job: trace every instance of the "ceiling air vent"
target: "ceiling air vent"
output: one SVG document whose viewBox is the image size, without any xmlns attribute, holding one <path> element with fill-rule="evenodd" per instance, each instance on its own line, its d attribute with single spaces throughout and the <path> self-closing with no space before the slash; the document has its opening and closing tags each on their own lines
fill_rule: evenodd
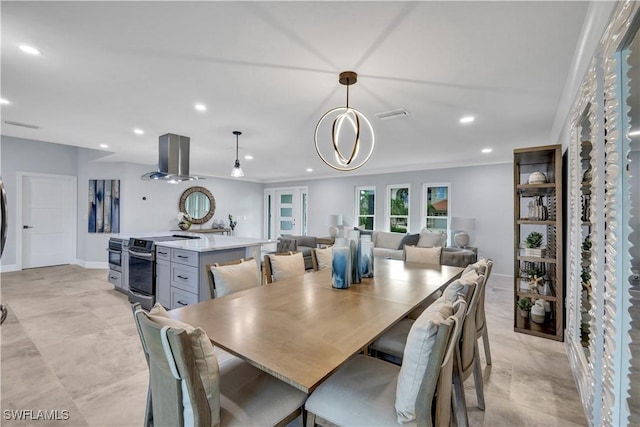
<svg viewBox="0 0 640 427">
<path fill-rule="evenodd" d="M 405 117 L 409 115 L 409 113 L 406 109 L 402 108 L 402 109 L 393 110 L 374 114 L 374 116 L 381 120 L 388 120 L 403 117 Z"/>
<path fill-rule="evenodd" d="M 10 125 L 18 126 L 33 129 L 40 129 L 40 127 L 39 126 L 30 124 L 12 121 L 6 121 L 3 123 Z"/>
</svg>

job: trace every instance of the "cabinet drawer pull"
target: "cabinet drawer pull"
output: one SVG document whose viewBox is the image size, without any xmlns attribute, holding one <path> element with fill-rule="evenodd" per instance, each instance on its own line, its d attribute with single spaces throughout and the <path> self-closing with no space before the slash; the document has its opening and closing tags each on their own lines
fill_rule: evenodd
<svg viewBox="0 0 640 427">
<path fill-rule="evenodd" d="M 182 258 L 186 259 L 190 258 L 188 256 L 178 255 L 177 256 L 178 258 Z"/>
<path fill-rule="evenodd" d="M 188 304 L 183 302 L 179 300 L 178 299 L 177 303 L 183 306 L 187 306 Z"/>
<path fill-rule="evenodd" d="M 169 253 L 165 252 L 158 251 L 159 254 L 163 255 L 167 255 Z"/>
<path fill-rule="evenodd" d="M 110 280 L 111 279 L 115 280 L 118 279 L 118 277 L 110 276 Z"/>
<path fill-rule="evenodd" d="M 182 275 L 177 275 L 177 277 L 181 279 L 186 280 L 188 279 L 188 277 L 180 276 Z"/>
</svg>

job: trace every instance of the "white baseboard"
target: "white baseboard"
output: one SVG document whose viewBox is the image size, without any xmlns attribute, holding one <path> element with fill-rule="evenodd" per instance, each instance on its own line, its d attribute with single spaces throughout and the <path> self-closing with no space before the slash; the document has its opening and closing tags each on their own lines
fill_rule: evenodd
<svg viewBox="0 0 640 427">
<path fill-rule="evenodd" d="M 88 262 L 83 260 L 77 259 L 76 259 L 74 263 L 75 264 L 87 269 L 108 269 L 108 262 Z"/>
<path fill-rule="evenodd" d="M 20 271 L 20 269 L 18 265 L 16 264 L 12 264 L 10 265 L 0 265 L 0 273 L 3 273 L 16 271 Z"/>
</svg>

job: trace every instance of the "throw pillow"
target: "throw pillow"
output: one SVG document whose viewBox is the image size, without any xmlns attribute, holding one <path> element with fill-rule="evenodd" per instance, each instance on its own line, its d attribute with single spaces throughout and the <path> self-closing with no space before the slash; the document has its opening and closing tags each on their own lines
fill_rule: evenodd
<svg viewBox="0 0 640 427">
<path fill-rule="evenodd" d="M 228 265 L 221 266 L 216 263 L 210 268 L 213 275 L 215 287 L 214 291 L 215 293 L 214 297 L 219 298 L 226 295 L 246 289 L 260 286 L 261 278 L 255 260 L 252 258 L 243 260 L 242 259 L 240 264 Z"/>
<path fill-rule="evenodd" d="M 405 235 L 401 233 L 380 231 L 376 233 L 375 244 L 375 248 L 381 248 L 397 250 L 401 242 Z"/>
<path fill-rule="evenodd" d="M 269 255 L 271 266 L 273 281 L 278 281 L 289 277 L 301 275 L 305 273 L 305 268 L 304 259 L 302 253 L 298 252 L 290 255 L 282 254 L 284 255 Z"/>
<path fill-rule="evenodd" d="M 411 263 L 418 263 L 433 266 L 439 266 L 441 258 L 442 247 L 435 247 L 429 248 L 423 247 L 409 246 L 405 246 L 405 261 Z"/>
<path fill-rule="evenodd" d="M 318 270 L 330 269 L 332 265 L 332 255 L 333 247 L 328 247 L 326 248 L 320 248 L 314 249 L 317 263 Z"/>
<path fill-rule="evenodd" d="M 420 234 L 416 233 L 417 234 L 408 234 L 404 236 L 397 249 L 401 250 L 404 249 L 405 245 L 413 246 L 417 245 L 420 238 Z"/>
<path fill-rule="evenodd" d="M 161 304 L 157 303 L 146 316 L 151 320 L 163 326 L 167 326 L 174 328 L 184 329 L 191 340 L 191 344 L 196 366 L 211 410 L 212 425 L 219 425 L 220 406 L 219 385 L 220 379 L 218 362 L 214 352 L 214 349 L 206 333 L 199 327 L 195 328 L 190 325 L 170 317 L 167 312 Z"/>
<path fill-rule="evenodd" d="M 445 246 L 447 234 L 443 232 L 434 232 L 424 229 L 419 233 L 420 237 L 417 246 L 422 247 L 426 247 Z"/>
<path fill-rule="evenodd" d="M 414 422 L 416 418 L 415 405 L 419 391 L 435 341 L 440 324 L 454 313 L 452 304 L 440 298 L 424 311 L 413 324 L 407 337 L 402 363 L 398 377 L 395 406 L 398 424 L 402 424 Z"/>
</svg>

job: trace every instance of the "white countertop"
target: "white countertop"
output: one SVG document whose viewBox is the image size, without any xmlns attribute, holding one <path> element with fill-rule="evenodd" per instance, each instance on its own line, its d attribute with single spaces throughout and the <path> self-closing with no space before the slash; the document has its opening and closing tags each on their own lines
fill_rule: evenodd
<svg viewBox="0 0 640 427">
<path fill-rule="evenodd" d="M 265 239 L 259 239 L 220 235 L 200 234 L 193 232 L 184 233 L 182 232 L 175 234 L 188 235 L 198 235 L 201 239 L 173 240 L 175 241 L 156 242 L 156 246 L 181 249 L 199 252 L 203 252 L 246 247 L 259 246 L 270 242 Z"/>
</svg>

